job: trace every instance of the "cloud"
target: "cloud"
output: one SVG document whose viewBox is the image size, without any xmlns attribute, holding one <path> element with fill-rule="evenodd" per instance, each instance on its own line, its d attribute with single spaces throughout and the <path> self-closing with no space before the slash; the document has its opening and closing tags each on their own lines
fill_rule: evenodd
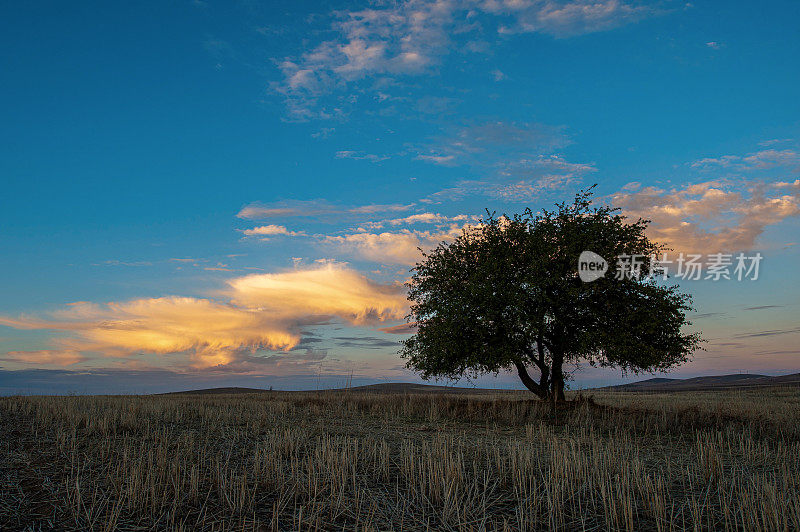
<svg viewBox="0 0 800 532">
<path fill-rule="evenodd" d="M 563 132 L 563 128 L 537 123 L 493 121 L 487 121 L 458 128 L 450 133 L 435 139 L 419 151 L 417 159 L 437 164 L 495 166 L 499 164 L 509 164 L 536 158 L 544 152 L 549 154 L 552 150 L 567 145 L 569 142 Z"/>
<path fill-rule="evenodd" d="M 612 29 L 641 19 L 656 13 L 654 8 L 643 5 L 636 5 L 617 0 L 580 0 L 563 2 L 551 1 L 488 0 L 482 3 L 486 11 L 513 16 L 512 23 L 499 29 L 500 33 L 540 32 L 559 38 L 563 38 Z"/>
<path fill-rule="evenodd" d="M 507 79 L 507 76 L 502 71 L 498 69 L 494 69 L 491 73 L 494 80 L 498 82 Z"/>
<path fill-rule="evenodd" d="M 322 42 L 295 62 L 288 60 L 282 65 L 287 84 L 291 89 L 313 91 L 323 84 L 330 83 L 330 78 L 356 79 L 370 73 L 418 73 L 436 61 L 446 50 L 449 40 L 446 28 L 454 23 L 453 16 L 457 6 L 456 2 L 445 0 L 431 2 L 419 0 L 408 0 L 384 7 L 334 13 L 333 30 L 338 35 L 336 39 Z"/>
<path fill-rule="evenodd" d="M 385 333 L 394 334 L 412 334 L 416 333 L 417 326 L 415 321 L 414 323 L 405 323 L 393 326 L 378 328 L 378 330 Z"/>
<path fill-rule="evenodd" d="M 522 160 L 513 165 L 509 165 L 492 179 L 462 180 L 452 186 L 432 194 L 420 201 L 424 203 L 435 204 L 445 201 L 458 201 L 470 196 L 482 196 L 507 202 L 524 203 L 533 201 L 550 192 L 562 191 L 580 182 L 585 175 L 595 172 L 596 168 L 592 164 L 571 163 L 558 156 L 538 157 L 532 160 Z"/>
<path fill-rule="evenodd" d="M 416 156 L 416 159 L 441 165 L 449 165 L 455 160 L 455 155 L 430 155 L 420 154 Z"/>
<path fill-rule="evenodd" d="M 344 206 L 332 204 L 325 200 L 287 200 L 265 204 L 258 202 L 251 203 L 242 208 L 237 214 L 237 218 L 252 220 L 262 220 L 279 217 L 297 217 L 330 216 L 345 214 L 369 214 L 381 212 L 402 212 L 410 209 L 414 205 L 394 204 L 372 204 L 357 206 Z"/>
<path fill-rule="evenodd" d="M 692 168 L 703 170 L 721 169 L 728 169 L 746 172 L 776 168 L 787 168 L 796 171 L 800 171 L 800 153 L 792 149 L 777 150 L 773 149 L 767 149 L 743 156 L 731 155 L 705 158 L 689 163 Z"/>
<path fill-rule="evenodd" d="M 443 225 L 456 222 L 477 221 L 478 216 L 461 214 L 453 216 L 448 216 L 427 212 L 406 216 L 406 217 L 390 219 L 373 222 L 366 222 L 361 226 L 371 229 L 379 229 L 388 226 L 414 225 L 417 224 L 434 224 Z"/>
<path fill-rule="evenodd" d="M 611 196 L 613 204 L 621 208 L 626 215 L 651 219 L 650 236 L 656 241 L 667 245 L 677 251 L 706 253 L 743 251 L 755 249 L 758 238 L 768 226 L 777 224 L 789 217 L 800 215 L 800 180 L 792 182 L 777 182 L 769 184 L 747 183 L 736 186 L 714 181 L 695 184 L 669 190 L 647 187 L 635 192 L 621 191 Z"/>
<path fill-rule="evenodd" d="M 294 320 L 316 316 L 336 316 L 355 324 L 362 324 L 401 318 L 405 313 L 407 305 L 404 290 L 401 286 L 375 283 L 356 271 L 334 263 L 328 263 L 317 267 L 274 274 L 256 274 L 234 279 L 228 283 L 232 290 L 230 297 L 234 304 L 251 308 L 257 308 L 271 315 L 285 316 Z"/>
<path fill-rule="evenodd" d="M 185 263 L 191 263 L 208 262 L 207 259 L 203 259 L 187 257 L 183 257 L 185 258 L 172 258 L 168 259 L 172 262 Z"/>
<path fill-rule="evenodd" d="M 250 229 L 242 230 L 242 233 L 246 236 L 264 236 L 264 237 L 281 235 L 290 236 L 304 236 L 307 234 L 303 231 L 290 231 L 285 226 L 279 225 L 266 225 L 262 226 L 256 227 Z"/>
<path fill-rule="evenodd" d="M 488 121 L 459 128 L 428 143 L 415 158 L 445 166 L 469 166 L 473 172 L 483 173 L 486 177 L 475 179 L 463 179 L 452 186 L 428 196 L 423 203 L 460 200 L 468 196 L 477 195 L 505 201 L 528 202 L 538 198 L 543 191 L 562 190 L 580 181 L 584 175 L 597 171 L 591 163 L 574 163 L 557 154 L 552 153 L 554 149 L 566 146 L 569 142 L 561 127 L 537 123 L 519 122 Z"/>
<path fill-rule="evenodd" d="M 796 328 L 781 329 L 760 331 L 748 333 L 743 333 L 734 335 L 733 338 L 745 339 L 746 338 L 756 338 L 788 334 L 793 334 L 800 333 L 800 327 L 794 327 Z"/>
<path fill-rule="evenodd" d="M 351 208 L 346 211 L 347 212 L 355 214 L 370 214 L 382 212 L 400 212 L 409 210 L 414 204 L 407 205 L 399 204 L 370 204 Z"/>
<path fill-rule="evenodd" d="M 73 303 L 42 318 L 27 316 L 16 318 L 0 317 L 0 324 L 16 328 L 62 331 L 64 335 L 55 340 L 56 348 L 52 350 L 9 353 L 14 360 L 30 363 L 74 363 L 87 354 L 126 358 L 139 354 L 185 355 L 192 367 L 233 367 L 260 350 L 282 351 L 292 349 L 300 343 L 305 326 L 324 323 L 333 318 L 339 318 L 354 324 L 361 324 L 400 319 L 404 316 L 407 304 L 403 287 L 379 284 L 344 266 L 329 263 L 310 268 L 279 273 L 250 275 L 229 280 L 224 300 L 171 296 L 98 304 L 83 302 Z"/>
<path fill-rule="evenodd" d="M 339 251 L 382 264 L 394 264 L 413 265 L 421 259 L 421 254 L 418 248 L 429 250 L 435 247 L 442 241 L 450 241 L 461 235 L 462 227 L 454 224 L 445 229 L 433 231 L 425 231 L 406 229 L 394 232 L 383 232 L 379 233 L 361 232 L 337 236 L 326 236 L 322 242 L 335 246 Z"/>
<path fill-rule="evenodd" d="M 67 366 L 88 360 L 85 356 L 81 355 L 78 351 L 70 350 L 35 350 L 31 351 L 11 351 L 6 354 L 7 359 L 17 362 L 30 363 L 38 365 L 46 365 Z"/>
<path fill-rule="evenodd" d="M 117 266 L 125 266 L 132 267 L 147 266 L 151 266 L 154 264 L 149 261 L 122 261 L 114 259 L 110 260 L 106 260 L 99 264 L 92 264 L 98 266 L 102 265 Z"/>
<path fill-rule="evenodd" d="M 378 156 L 380 155 L 366 153 L 362 151 L 343 150 L 341 151 L 337 151 L 335 155 L 336 159 L 342 159 L 367 160 L 374 163 L 381 162 L 390 158 L 387 156 Z"/>
<path fill-rule="evenodd" d="M 768 139 L 757 143 L 761 146 L 773 146 L 773 145 L 789 143 L 795 140 L 791 138 L 778 138 L 776 139 Z"/>
<path fill-rule="evenodd" d="M 60 330 L 71 333 L 72 338 L 60 339 L 60 343 L 82 352 L 93 352 L 113 356 L 127 356 L 138 353 L 162 354 L 189 352 L 193 366 L 208 367 L 232 362 L 237 351 L 264 349 L 276 350 L 292 348 L 299 340 L 298 332 L 290 330 L 289 323 L 275 321 L 274 317 L 254 310 L 241 308 L 211 300 L 186 297 L 161 297 L 103 304 L 75 303 L 58 312 L 49 320 L 26 318 L 15 320 L 0 317 L 0 324 L 19 328 Z"/>
<path fill-rule="evenodd" d="M 396 340 L 388 340 L 384 338 L 350 336 L 352 337 L 333 337 L 339 347 L 343 347 L 359 349 L 370 349 L 399 348 L 401 344 Z"/>
<path fill-rule="evenodd" d="M 564 189 L 580 181 L 584 175 L 597 171 L 593 164 L 570 162 L 560 155 L 551 153 L 554 149 L 566 146 L 570 142 L 563 132 L 563 128 L 539 123 L 488 121 L 459 128 L 432 141 L 417 154 L 416 159 L 441 165 L 452 166 L 466 165 L 488 177 L 477 179 L 463 179 L 452 186 L 435 193 L 422 200 L 423 204 L 460 200 L 468 196 L 479 195 L 502 201 L 529 202 L 539 197 L 543 192 Z"/>
<path fill-rule="evenodd" d="M 465 50 L 486 48 L 486 45 L 476 47 L 476 36 L 508 34 L 533 32 L 542 33 L 561 38 L 612 29 L 656 13 L 656 9 L 619 0 L 578 0 L 559 2 L 548 0 L 403 0 L 354 11 L 337 11 L 332 14 L 332 38 L 319 43 L 298 56 L 286 58 L 278 64 L 283 79 L 273 84 L 273 89 L 285 97 L 290 117 L 296 120 L 331 117 L 341 112 L 341 105 L 322 105 L 319 100 L 324 94 L 339 91 L 350 97 L 354 92 L 347 87 L 368 77 L 394 78 L 432 72 L 457 45 Z M 503 74 L 495 70 L 492 75 L 499 81 Z"/>
</svg>

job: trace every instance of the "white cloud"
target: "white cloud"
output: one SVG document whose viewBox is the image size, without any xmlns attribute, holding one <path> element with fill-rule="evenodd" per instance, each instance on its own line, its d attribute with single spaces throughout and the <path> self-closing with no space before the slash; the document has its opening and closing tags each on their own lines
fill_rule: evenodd
<svg viewBox="0 0 800 532">
<path fill-rule="evenodd" d="M 416 159 L 441 165 L 450 165 L 454 160 L 456 155 L 431 155 L 421 154 L 416 156 Z"/>
<path fill-rule="evenodd" d="M 247 236 L 266 236 L 264 237 L 281 235 L 290 236 L 304 236 L 307 234 L 303 231 L 290 231 L 285 226 L 279 225 L 266 225 L 262 226 L 256 227 L 250 229 L 242 230 L 242 233 Z"/>
<path fill-rule="evenodd" d="M 643 5 L 636 5 L 619 0 L 578 0 L 562 2 L 549 0 L 487 0 L 482 4 L 487 11 L 500 14 L 511 15 L 513 19 L 511 24 L 500 28 L 500 33 L 540 32 L 561 38 L 608 30 L 636 21 L 656 13 L 656 9 Z"/>
<path fill-rule="evenodd" d="M 450 241 L 461 235 L 462 227 L 454 224 L 446 228 L 434 231 L 425 231 L 406 229 L 394 232 L 383 232 L 379 233 L 361 232 L 337 236 L 326 236 L 322 242 L 335 246 L 339 251 L 382 264 L 396 264 L 413 265 L 421 259 L 421 254 L 418 248 L 425 250 L 434 249 L 441 241 Z"/>
<path fill-rule="evenodd" d="M 494 121 L 488 121 L 460 127 L 448 134 L 439 137 L 420 149 L 417 159 L 438 164 L 454 165 L 458 164 L 494 166 L 537 157 L 569 143 L 561 128 L 538 123 Z"/>
<path fill-rule="evenodd" d="M 795 171 L 800 171 L 800 152 L 793 149 L 778 150 L 774 149 L 766 149 L 743 156 L 735 155 L 727 155 L 700 159 L 691 163 L 690 167 L 701 170 L 727 169 L 745 172 L 775 168 L 785 168 Z"/>
<path fill-rule="evenodd" d="M 559 38 L 606 30 L 635 21 L 655 13 L 656 9 L 619 0 L 574 0 L 570 1 L 534 0 L 402 0 L 360 10 L 333 13 L 332 30 L 336 37 L 318 44 L 298 57 L 287 58 L 279 64 L 284 80 L 272 86 L 285 96 L 290 115 L 297 120 L 331 117 L 337 110 L 321 108 L 318 99 L 322 94 L 343 88 L 368 76 L 385 77 L 419 74 L 433 70 L 453 47 L 456 36 L 468 34 L 502 34 L 532 32 L 544 33 Z M 491 73 L 498 82 L 505 75 L 496 69 Z M 465 49 L 470 49 L 477 41 L 472 37 Z"/>
<path fill-rule="evenodd" d="M 371 162 L 380 162 L 389 159 L 389 157 L 366 153 L 362 151 L 343 150 L 336 152 L 335 157 L 339 159 L 367 160 Z"/>
<path fill-rule="evenodd" d="M 355 214 L 370 214 L 382 212 L 401 212 L 409 210 L 414 204 L 369 204 L 348 209 L 348 212 Z"/>
<path fill-rule="evenodd" d="M 502 71 L 498 69 L 494 69 L 491 73 L 494 80 L 498 82 L 507 79 L 507 76 Z"/>
<path fill-rule="evenodd" d="M 427 212 L 410 215 L 406 217 L 375 221 L 366 222 L 361 226 L 371 229 L 379 229 L 388 226 L 395 226 L 421 224 L 434 224 L 443 225 L 457 222 L 476 221 L 478 217 L 471 215 L 460 214 L 453 216 L 447 216 L 434 213 Z"/>
<path fill-rule="evenodd" d="M 511 202 L 530 202 L 549 192 L 564 190 L 579 183 L 585 175 L 595 172 L 596 168 L 592 164 L 580 163 L 572 163 L 559 156 L 541 157 L 533 159 L 522 159 L 503 166 L 492 179 L 463 180 L 449 187 L 430 195 L 420 202 L 425 203 L 440 203 L 444 201 L 457 201 L 469 196 L 484 196 L 489 198 Z"/>
</svg>

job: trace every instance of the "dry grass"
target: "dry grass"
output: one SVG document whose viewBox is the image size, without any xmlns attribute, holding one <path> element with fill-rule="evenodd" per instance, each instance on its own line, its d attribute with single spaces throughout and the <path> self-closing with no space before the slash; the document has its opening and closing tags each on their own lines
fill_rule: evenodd
<svg viewBox="0 0 800 532">
<path fill-rule="evenodd" d="M 600 394 L 555 412 L 522 394 L 464 397 L 438 395 L 376 395 L 348 393 L 274 393 L 222 396 L 75 397 L 16 397 L 0 399 L 0 529 L 138 530 L 143 529 L 215 530 L 400 529 L 491 530 L 681 530 L 692 529 L 800 530 L 800 388 L 784 389 L 660 395 Z"/>
</svg>

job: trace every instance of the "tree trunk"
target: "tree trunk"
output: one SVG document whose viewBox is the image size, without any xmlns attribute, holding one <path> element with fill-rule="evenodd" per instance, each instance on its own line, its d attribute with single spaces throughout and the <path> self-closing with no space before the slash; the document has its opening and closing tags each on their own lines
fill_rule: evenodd
<svg viewBox="0 0 800 532">
<path fill-rule="evenodd" d="M 546 382 L 542 382 L 541 384 L 537 384 L 529 375 L 526 367 L 522 362 L 516 361 L 515 364 L 520 378 L 524 385 L 532 392 L 542 399 L 547 399 L 548 395 L 548 386 Z"/>
<path fill-rule="evenodd" d="M 553 392 L 552 392 L 554 400 L 557 402 L 565 402 L 564 386 L 563 377 L 559 377 L 559 379 L 553 381 Z"/>
<path fill-rule="evenodd" d="M 563 360 L 563 355 L 559 354 L 554 354 L 552 364 L 551 391 L 552 393 L 551 398 L 553 402 L 565 402 L 564 385 L 564 380 L 562 368 Z"/>
</svg>

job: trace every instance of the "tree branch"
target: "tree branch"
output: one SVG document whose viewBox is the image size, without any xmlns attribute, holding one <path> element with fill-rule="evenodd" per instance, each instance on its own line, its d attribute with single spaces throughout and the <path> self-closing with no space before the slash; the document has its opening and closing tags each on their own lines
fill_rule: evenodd
<svg viewBox="0 0 800 532">
<path fill-rule="evenodd" d="M 519 377 L 524 385 L 532 392 L 542 399 L 546 399 L 548 395 L 548 387 L 536 383 L 530 376 L 524 364 L 519 361 L 515 361 L 514 363 L 517 369 Z"/>
</svg>

